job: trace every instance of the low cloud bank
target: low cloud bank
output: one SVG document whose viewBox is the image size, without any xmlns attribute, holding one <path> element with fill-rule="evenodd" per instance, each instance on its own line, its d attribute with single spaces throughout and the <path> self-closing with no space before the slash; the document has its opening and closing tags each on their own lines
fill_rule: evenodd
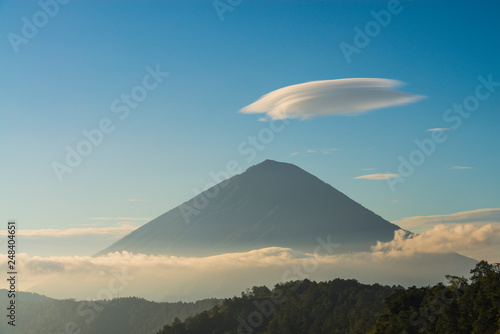
<svg viewBox="0 0 500 334">
<path fill-rule="evenodd" d="M 393 240 L 389 242 L 380 242 L 375 246 L 371 247 L 374 253 L 382 253 L 386 256 L 410 256 L 416 253 L 444 253 L 457 252 L 462 254 L 481 250 L 493 246 L 499 248 L 500 242 L 500 226 L 491 224 L 481 226 L 477 226 L 473 224 L 454 224 L 450 226 L 442 224 L 436 226 L 432 229 L 408 238 L 405 232 L 400 230 L 395 232 L 395 236 Z"/>
<path fill-rule="evenodd" d="M 287 248 L 272 247 L 240 253 L 231 253 L 207 257 L 190 257 L 158 256 L 117 252 L 100 257 L 78 256 L 30 256 L 18 253 L 18 272 L 22 279 L 20 289 L 36 292 L 57 298 L 97 299 L 121 296 L 139 296 L 152 300 L 194 300 L 210 297 L 228 297 L 238 295 L 248 287 L 259 285 L 273 286 L 279 282 L 299 279 L 326 280 L 337 278 L 355 278 L 364 283 L 399 284 L 408 286 L 433 284 L 443 281 L 446 274 L 459 275 L 468 275 L 470 269 L 474 267 L 475 261 L 450 252 L 468 253 L 488 248 L 498 249 L 500 229 L 492 225 L 476 226 L 472 224 L 458 225 L 441 224 L 419 235 L 407 238 L 397 230 L 394 240 L 373 246 L 372 251 L 352 254 L 337 254 L 323 251 L 318 254 L 306 254 Z M 6 271 L 6 264 L 2 264 L 0 270 Z"/>
</svg>

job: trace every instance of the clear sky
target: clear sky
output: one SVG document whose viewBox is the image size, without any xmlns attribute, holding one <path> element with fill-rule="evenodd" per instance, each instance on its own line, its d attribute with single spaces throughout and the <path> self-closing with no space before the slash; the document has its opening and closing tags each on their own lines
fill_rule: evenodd
<svg viewBox="0 0 500 334">
<path fill-rule="evenodd" d="M 412 216 L 444 215 L 473 210 L 500 207 L 499 151 L 500 109 L 499 1 L 401 1 L 398 5 L 391 1 L 230 1 L 215 2 L 181 0 L 143 1 L 73 1 L 55 6 L 52 1 L 1 1 L 1 92 L 0 153 L 2 160 L 0 178 L 0 222 L 15 218 L 22 230 L 116 227 L 125 224 L 138 226 L 189 199 L 211 181 L 210 173 L 225 170 L 228 161 L 235 160 L 243 170 L 266 159 L 295 163 L 385 218 L 393 221 Z M 251 147 L 250 140 L 273 123 L 258 120 L 266 115 L 243 114 L 238 111 L 271 91 L 294 84 L 348 78 L 381 78 L 405 82 L 398 90 L 427 97 L 411 103 L 376 109 L 356 115 L 331 115 L 303 120 L 290 118 L 283 131 L 273 133 L 272 139 L 260 144 L 255 156 L 241 152 Z M 418 147 L 414 141 L 431 140 L 435 128 L 445 128 L 442 139 L 412 174 L 399 179 L 377 180 L 356 177 L 375 174 L 401 174 L 399 156 L 407 160 Z M 98 144 L 82 148 L 92 151 L 60 178 L 54 173 L 54 162 L 65 164 L 68 146 L 75 150 L 86 138 L 83 132 L 102 126 L 108 133 L 93 138 Z M 468 117 L 445 113 L 447 109 L 466 102 L 472 110 Z M 355 39 L 358 29 L 370 28 L 368 40 Z M 383 9 L 391 14 L 370 25 Z M 127 106 L 122 94 L 139 97 Z M 346 52 L 346 44 L 358 51 Z M 483 80 L 494 82 L 485 88 Z"/>
</svg>

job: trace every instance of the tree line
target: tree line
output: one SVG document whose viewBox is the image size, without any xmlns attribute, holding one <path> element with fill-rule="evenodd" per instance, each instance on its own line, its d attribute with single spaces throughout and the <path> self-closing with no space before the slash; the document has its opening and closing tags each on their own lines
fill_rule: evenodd
<svg viewBox="0 0 500 334">
<path fill-rule="evenodd" d="M 250 288 L 238 297 L 225 299 L 221 304 L 181 321 L 177 317 L 156 334 L 302 334 L 346 333 L 395 334 L 433 333 L 454 334 L 500 334 L 500 264 L 492 264 L 481 260 L 471 272 L 470 278 L 447 275 L 447 284 L 439 283 L 433 286 L 404 288 L 400 286 L 383 286 L 379 284 L 367 285 L 354 280 L 335 279 L 327 282 L 315 282 L 307 280 L 276 284 L 272 290 L 264 286 Z"/>
</svg>

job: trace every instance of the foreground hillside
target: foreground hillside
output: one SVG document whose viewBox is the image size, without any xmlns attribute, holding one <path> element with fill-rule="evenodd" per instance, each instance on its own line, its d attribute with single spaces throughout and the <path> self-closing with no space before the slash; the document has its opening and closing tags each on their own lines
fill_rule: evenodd
<svg viewBox="0 0 500 334">
<path fill-rule="evenodd" d="M 336 280 L 320 283 L 305 280 L 276 285 L 272 291 L 265 287 L 255 287 L 241 296 L 225 300 L 221 306 L 217 306 L 196 316 L 187 318 L 184 323 L 175 318 L 174 323 L 166 326 L 156 334 L 227 334 L 242 333 L 279 334 L 369 333 L 374 334 L 404 334 L 423 333 L 464 334 L 468 333 L 495 334 L 500 333 L 500 264 L 491 265 L 482 260 L 472 271 L 470 280 L 462 277 L 448 276 L 449 284 L 444 285 L 440 283 L 432 287 L 408 288 L 361 284 L 354 280 Z"/>
<path fill-rule="evenodd" d="M 22 297 L 18 299 L 17 317 L 15 329 L 4 321 L 0 322 L 0 333 L 45 334 L 52 333 L 56 334 L 65 333 L 98 334 L 126 334 L 151 333 L 162 328 L 165 323 L 171 323 L 176 317 L 182 319 L 211 308 L 221 301 L 214 299 L 201 300 L 194 303 L 179 302 L 175 303 L 157 303 L 138 298 L 121 298 L 108 301 L 83 301 L 51 299 L 38 295 L 38 298 L 28 298 L 31 294 L 21 293 Z M 7 305 L 7 295 L 3 293 L 0 297 L 1 305 Z"/>
<path fill-rule="evenodd" d="M 172 324 L 166 326 L 156 334 L 191 334 L 254 333 L 308 333 L 313 334 L 334 333 L 367 333 L 374 325 L 378 316 L 386 311 L 383 301 L 399 288 L 379 285 L 365 285 L 353 280 L 336 279 L 332 281 L 318 283 L 307 280 L 277 284 L 272 291 L 265 287 L 255 287 L 238 297 L 226 299 L 222 305 L 187 319 L 184 324 L 177 320 Z"/>
<path fill-rule="evenodd" d="M 388 312 L 379 318 L 375 327 L 371 334 L 399 334 L 403 332 L 409 333 L 464 334 L 474 333 L 481 334 L 500 334 L 500 264 L 491 265 L 483 260 L 477 264 L 475 269 L 471 270 L 472 278 L 468 280 L 462 277 L 447 276 L 450 284 L 446 286 L 439 284 L 432 287 L 412 288 L 405 290 L 397 291 L 385 301 Z"/>
</svg>

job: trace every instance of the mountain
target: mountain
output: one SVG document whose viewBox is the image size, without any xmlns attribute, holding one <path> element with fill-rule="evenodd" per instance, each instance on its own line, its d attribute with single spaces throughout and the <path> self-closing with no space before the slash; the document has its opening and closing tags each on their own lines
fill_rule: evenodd
<svg viewBox="0 0 500 334">
<path fill-rule="evenodd" d="M 101 255 L 117 251 L 151 254 L 164 254 L 180 256 L 204 256 L 230 252 L 247 251 L 266 247 L 279 246 L 312 253 L 319 244 L 317 239 L 321 238 L 340 245 L 336 251 L 341 252 L 367 250 L 378 241 L 390 241 L 399 227 L 385 220 L 311 174 L 292 164 L 268 160 L 249 168 L 243 173 L 222 182 L 144 225 L 97 254 Z"/>
</svg>

